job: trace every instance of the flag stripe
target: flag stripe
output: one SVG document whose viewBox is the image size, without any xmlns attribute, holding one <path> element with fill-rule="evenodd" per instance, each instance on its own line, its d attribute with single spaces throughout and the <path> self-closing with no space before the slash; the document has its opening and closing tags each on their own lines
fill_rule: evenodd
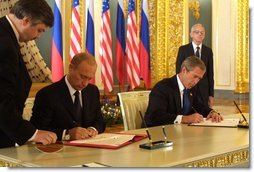
<svg viewBox="0 0 254 172">
<path fill-rule="evenodd" d="M 103 81 L 104 87 L 104 88 L 107 93 L 112 91 L 113 89 L 113 75 L 112 66 L 113 62 L 112 61 L 112 50 L 111 46 L 112 42 L 111 35 L 111 22 L 109 8 L 109 0 L 103 0 L 102 11 L 102 22 L 100 32 L 100 48 L 99 52 L 101 63 L 102 83 Z"/>
<path fill-rule="evenodd" d="M 138 56 L 138 52 L 137 33 L 136 19 L 135 8 L 135 4 L 134 0 L 129 0 L 128 12 L 127 23 L 127 34 L 126 45 L 127 65 L 127 80 L 130 87 L 130 90 L 132 90 L 137 86 L 140 84 L 140 77 L 139 79 L 140 71 L 140 64 Z"/>
<path fill-rule="evenodd" d="M 52 81 L 55 82 L 59 80 L 63 77 L 64 72 L 63 71 L 63 57 L 62 38 L 62 25 L 61 6 L 61 0 L 55 0 L 54 3 L 54 24 L 52 34 L 52 46 L 51 63 Z"/>
<path fill-rule="evenodd" d="M 94 38 L 95 40 L 94 35 L 94 1 L 92 0 L 87 0 L 88 4 L 87 13 L 87 20 L 86 37 L 86 52 L 87 52 L 93 56 L 95 56 L 95 43 Z M 91 79 L 89 83 L 94 84 L 95 84 L 95 79 L 96 79 L 95 77 Z"/>
<path fill-rule="evenodd" d="M 87 22 L 86 39 L 86 49 L 88 53 L 94 56 L 95 55 L 94 44 L 94 23 L 93 19 L 94 13 L 94 7 L 93 0 L 90 0 L 89 3 L 87 15 Z"/>
<path fill-rule="evenodd" d="M 70 59 L 72 59 L 75 54 L 80 53 L 81 49 L 81 42 L 80 25 L 80 17 L 79 10 L 80 6 L 79 4 L 79 0 L 73 0 L 72 7 L 72 16 L 71 33 L 70 51 Z"/>
<path fill-rule="evenodd" d="M 149 32 L 148 13 L 148 7 L 147 0 L 143 0 L 142 3 L 141 21 L 140 36 L 140 52 L 139 54 L 140 64 L 142 67 L 140 72 L 141 78 L 143 78 L 145 85 L 146 89 L 150 88 L 151 84 L 151 80 L 150 63 L 150 53 L 149 36 Z"/>
</svg>

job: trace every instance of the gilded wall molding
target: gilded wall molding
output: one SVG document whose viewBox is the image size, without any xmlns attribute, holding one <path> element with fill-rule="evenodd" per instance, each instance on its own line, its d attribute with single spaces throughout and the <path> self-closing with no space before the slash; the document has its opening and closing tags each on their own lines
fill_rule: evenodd
<svg viewBox="0 0 254 172">
<path fill-rule="evenodd" d="M 224 154 L 208 158 L 209 159 L 204 159 L 196 161 L 182 165 L 182 166 L 187 167 L 201 167 L 205 168 L 224 167 L 231 167 L 240 165 L 244 163 L 249 163 L 250 156 L 249 155 L 249 149 L 242 149 L 244 150 L 240 150 Z"/>
<path fill-rule="evenodd" d="M 164 78 L 170 77 L 175 74 L 175 64 L 178 48 L 182 44 L 183 38 L 184 8 L 184 0 L 149 0 L 149 19 L 150 45 L 151 65 L 151 69 L 152 87 L 160 80 Z"/>
<path fill-rule="evenodd" d="M 0 167 L 23 167 L 21 163 L 17 163 L 6 160 L 0 160 Z"/>
<path fill-rule="evenodd" d="M 236 85 L 235 92 L 238 93 L 248 93 L 249 91 L 249 1 L 243 0 L 238 0 L 237 3 L 237 41 L 236 46 L 237 44 L 236 61 Z"/>
<path fill-rule="evenodd" d="M 200 4 L 199 0 L 189 0 L 189 4 L 188 2 L 189 6 L 190 10 L 191 10 L 193 15 L 196 20 L 198 20 L 200 17 Z"/>
</svg>

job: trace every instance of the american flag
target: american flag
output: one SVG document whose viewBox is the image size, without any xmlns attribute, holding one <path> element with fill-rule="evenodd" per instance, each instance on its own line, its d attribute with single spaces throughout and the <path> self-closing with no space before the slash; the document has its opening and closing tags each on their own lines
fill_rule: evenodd
<svg viewBox="0 0 254 172">
<path fill-rule="evenodd" d="M 134 0 L 129 0 L 128 12 L 127 23 L 127 35 L 126 44 L 127 64 L 127 77 L 128 83 L 130 87 L 130 90 L 132 90 L 137 86 L 140 84 L 140 64 L 138 54 L 138 49 L 137 32 L 136 19 L 135 8 L 135 4 Z"/>
<path fill-rule="evenodd" d="M 72 59 L 75 54 L 80 53 L 81 49 L 81 42 L 80 25 L 80 18 L 79 9 L 80 7 L 79 0 L 73 0 L 72 5 L 72 16 L 71 33 L 70 51 L 70 58 Z"/>
<path fill-rule="evenodd" d="M 112 54 L 111 30 L 111 26 L 110 13 L 109 8 L 110 8 L 109 4 L 109 0 L 103 0 L 102 9 L 102 19 L 100 31 L 100 47 L 99 52 L 101 63 L 102 83 L 103 81 L 104 87 L 104 88 L 107 93 L 112 91 L 113 87 L 113 80 L 112 61 Z"/>
</svg>

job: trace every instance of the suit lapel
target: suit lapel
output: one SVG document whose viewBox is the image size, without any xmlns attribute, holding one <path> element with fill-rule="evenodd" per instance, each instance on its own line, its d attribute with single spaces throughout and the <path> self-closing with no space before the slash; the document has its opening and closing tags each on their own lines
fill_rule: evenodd
<svg viewBox="0 0 254 172">
<path fill-rule="evenodd" d="M 187 57 L 191 55 L 194 55 L 195 54 L 193 44 L 192 46 L 192 42 L 188 44 L 188 53 L 189 55 Z"/>
<path fill-rule="evenodd" d="M 84 124 L 85 121 L 87 121 L 88 115 L 87 116 L 89 108 L 88 101 L 85 100 L 89 99 L 86 94 L 85 90 L 87 89 L 85 88 L 86 89 L 83 89 L 81 93 L 82 93 L 82 113 L 83 111 L 82 118 L 82 123 Z"/>
<path fill-rule="evenodd" d="M 209 54 L 208 56 L 207 52 L 207 47 L 204 45 L 202 45 L 201 58 L 203 62 L 207 65 L 208 61 Z"/>
<path fill-rule="evenodd" d="M 172 87 L 174 90 L 174 97 L 176 105 L 176 110 L 177 114 L 182 114 L 181 101 L 180 93 L 179 88 L 177 81 L 177 79 L 176 74 L 173 78 L 173 82 Z"/>
<path fill-rule="evenodd" d="M 65 82 L 65 77 L 63 77 L 60 82 L 59 84 L 60 84 L 59 96 L 61 97 L 60 101 L 62 101 L 62 103 L 66 109 L 69 113 L 67 113 L 72 115 L 70 115 L 73 121 L 74 119 L 75 121 L 74 115 L 75 117 L 75 110 L 73 101 L 68 88 Z"/>
<path fill-rule="evenodd" d="M 189 96 L 190 104 L 193 105 L 193 94 L 191 89 L 190 92 Z"/>
</svg>

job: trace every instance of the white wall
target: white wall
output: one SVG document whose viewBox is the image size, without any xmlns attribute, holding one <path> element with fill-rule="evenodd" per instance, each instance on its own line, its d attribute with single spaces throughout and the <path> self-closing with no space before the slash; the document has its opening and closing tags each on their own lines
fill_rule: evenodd
<svg viewBox="0 0 254 172">
<path fill-rule="evenodd" d="M 213 0 L 212 3 L 212 27 L 213 32 L 212 39 L 212 47 L 214 55 L 214 73 L 215 89 L 230 90 L 235 90 L 235 70 L 236 44 L 236 26 L 237 4 L 236 0 Z"/>
</svg>

